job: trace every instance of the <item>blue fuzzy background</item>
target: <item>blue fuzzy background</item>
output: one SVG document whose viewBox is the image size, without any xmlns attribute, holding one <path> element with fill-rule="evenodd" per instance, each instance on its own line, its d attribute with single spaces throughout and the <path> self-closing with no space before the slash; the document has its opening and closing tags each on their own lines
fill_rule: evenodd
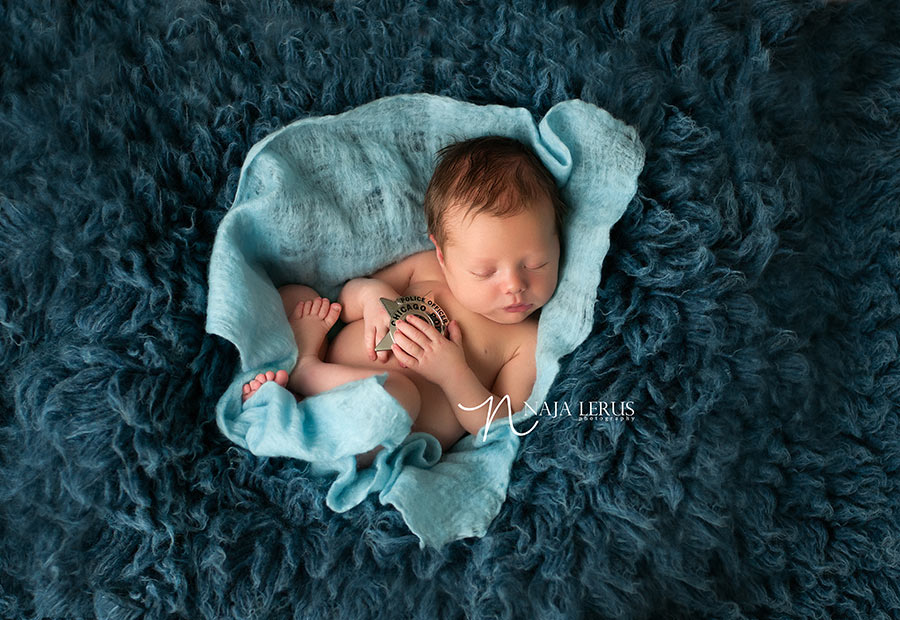
<svg viewBox="0 0 900 620">
<path fill-rule="evenodd" d="M 0 2 L 0 616 L 139 618 L 900 618 L 900 369 L 898 365 L 900 294 L 900 3 L 886 0 L 841 2 L 607 0 L 603 2 L 336 2 L 136 0 Z M 214 405 L 236 368 L 236 353 L 226 342 L 204 333 L 207 267 L 216 228 L 233 199 L 242 161 L 252 144 L 295 118 L 337 113 L 384 95 L 434 92 L 467 101 L 527 107 L 539 118 L 552 104 L 573 97 L 595 103 L 637 128 L 648 153 L 637 196 L 612 232 L 591 336 L 564 364 L 547 401 L 634 401 L 635 418 L 627 424 L 547 418 L 522 443 L 505 504 L 485 537 L 422 551 L 396 511 L 371 497 L 350 512 L 335 515 L 323 505 L 328 482 L 310 477 L 297 460 L 258 458 L 227 443 L 214 422 Z"/>
</svg>

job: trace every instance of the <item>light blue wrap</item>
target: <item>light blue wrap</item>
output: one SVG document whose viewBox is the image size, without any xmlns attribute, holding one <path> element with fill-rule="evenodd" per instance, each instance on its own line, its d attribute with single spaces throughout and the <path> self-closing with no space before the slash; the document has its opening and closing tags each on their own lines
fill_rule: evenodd
<svg viewBox="0 0 900 620">
<path fill-rule="evenodd" d="M 243 166 L 234 204 L 219 226 L 210 263 L 207 331 L 231 341 L 240 353 L 240 369 L 217 405 L 217 425 L 230 440 L 260 456 L 288 456 L 308 461 L 314 474 L 337 475 L 327 494 L 327 506 L 340 513 L 358 505 L 369 493 L 378 492 L 381 503 L 395 506 L 423 546 L 439 547 L 455 539 L 484 535 L 506 497 L 511 466 L 521 442 L 513 426 L 525 435 L 535 422 L 520 424 L 538 410 L 558 370 L 558 360 L 576 348 L 591 330 L 595 297 L 611 229 L 633 197 L 645 154 L 635 131 L 596 106 L 575 99 L 556 104 L 537 125 L 527 110 L 496 106 L 479 106 L 433 95 L 401 95 L 378 100 L 339 115 L 302 119 L 266 137 L 252 148 Z M 293 368 L 299 354 L 276 287 L 299 282 L 334 300 L 347 279 L 367 275 L 403 257 L 430 247 L 421 205 L 438 149 L 452 142 L 482 135 L 507 135 L 530 145 L 554 176 L 571 211 L 564 232 L 566 247 L 557 291 L 541 312 L 536 353 L 537 379 L 524 410 L 463 438 L 444 456 L 436 438 L 424 432 L 409 434 L 411 422 L 405 411 L 382 387 L 387 374 L 357 381 L 297 403 L 289 392 L 270 381 L 242 405 L 241 386 L 261 371 Z M 356 471 L 355 455 L 384 444 L 371 467 Z"/>
</svg>

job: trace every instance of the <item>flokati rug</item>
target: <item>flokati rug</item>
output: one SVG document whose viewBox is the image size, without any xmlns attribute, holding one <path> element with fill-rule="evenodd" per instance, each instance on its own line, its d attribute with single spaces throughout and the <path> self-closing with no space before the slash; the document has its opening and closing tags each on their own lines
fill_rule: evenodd
<svg viewBox="0 0 900 620">
<path fill-rule="evenodd" d="M 51 0 L 0 5 L 0 618 L 718 618 L 896 618 L 900 613 L 900 353 L 900 40 L 900 4 L 892 0 L 811 1 L 619 0 L 568 3 L 531 1 L 329 2 L 167 0 L 89 3 Z M 205 332 L 213 243 L 237 193 L 241 167 L 253 145 L 296 120 L 342 114 L 387 96 L 428 93 L 472 104 L 525 108 L 538 123 L 555 104 L 577 98 L 635 128 L 647 155 L 635 196 L 611 230 L 586 338 L 560 361 L 535 430 L 520 440 L 503 503 L 483 534 L 424 549 L 399 512 L 372 493 L 343 513 L 325 504 L 331 483 L 300 458 L 257 456 L 226 438 L 216 422 L 216 405 L 244 363 L 231 342 Z M 628 421 L 587 413 L 631 402 Z"/>
</svg>

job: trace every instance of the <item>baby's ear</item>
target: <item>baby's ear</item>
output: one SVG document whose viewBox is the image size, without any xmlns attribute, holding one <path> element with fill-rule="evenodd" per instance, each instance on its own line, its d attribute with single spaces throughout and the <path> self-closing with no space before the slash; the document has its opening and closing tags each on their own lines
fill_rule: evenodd
<svg viewBox="0 0 900 620">
<path fill-rule="evenodd" d="M 436 251 L 436 255 L 439 263 L 442 268 L 444 265 L 444 258 L 441 249 L 438 244 L 433 234 L 429 234 L 429 238 L 435 247 Z"/>
</svg>

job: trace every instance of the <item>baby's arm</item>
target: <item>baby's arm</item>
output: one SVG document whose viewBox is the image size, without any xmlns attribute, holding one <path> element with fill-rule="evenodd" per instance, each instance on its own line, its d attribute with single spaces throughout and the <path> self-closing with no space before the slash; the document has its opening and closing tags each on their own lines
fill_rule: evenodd
<svg viewBox="0 0 900 620">
<path fill-rule="evenodd" d="M 514 413 L 524 408 L 524 403 L 530 395 L 536 379 L 536 362 L 535 358 L 537 334 L 537 326 L 535 323 L 533 332 L 529 330 L 529 337 L 526 341 L 522 342 L 513 356 L 501 369 L 496 378 L 491 391 L 501 397 L 510 394 L 510 411 Z M 502 417 L 498 411 L 498 417 Z"/>
<path fill-rule="evenodd" d="M 416 266 L 422 262 L 423 258 L 429 252 L 421 252 L 407 257 L 376 272 L 370 276 L 351 279 L 344 286 L 339 295 L 338 302 L 342 304 L 342 311 L 341 320 L 347 323 L 362 318 L 365 306 L 373 300 L 379 303 L 381 297 L 392 299 L 399 297 L 402 292 L 406 291 L 415 275 Z"/>
<path fill-rule="evenodd" d="M 441 388 L 446 396 L 459 423 L 467 432 L 474 435 L 486 424 L 489 415 L 494 414 L 496 420 L 522 408 L 532 389 L 535 379 L 535 354 L 537 327 L 535 322 L 522 336 L 520 346 L 500 370 L 490 391 L 483 385 L 466 361 L 462 346 L 462 336 L 455 320 L 449 324 L 449 340 L 440 335 L 430 324 L 416 316 L 410 316 L 404 321 L 398 321 L 392 350 L 398 360 Z M 508 394 L 509 401 L 503 401 Z"/>
<path fill-rule="evenodd" d="M 352 279 L 345 284 L 338 297 L 338 302 L 342 304 L 341 318 L 346 324 L 361 318 L 365 319 L 364 334 L 364 346 L 370 360 L 387 362 L 389 351 L 375 351 L 375 346 L 388 333 L 390 317 L 380 301 L 381 298 L 394 299 L 409 287 L 410 281 L 415 277 L 416 267 L 425 257 L 423 252 L 405 258 L 376 272 L 370 277 Z"/>
<path fill-rule="evenodd" d="M 535 355 L 537 327 L 535 323 L 533 332 L 529 330 L 529 338 L 522 342 L 514 354 L 501 369 L 489 391 L 480 384 L 472 371 L 470 377 L 448 383 L 443 389 L 459 422 L 468 433 L 475 435 L 486 424 L 488 415 L 496 409 L 492 423 L 522 409 L 533 388 L 536 377 Z M 471 411 L 460 408 L 458 404 L 471 408 L 483 403 L 489 396 L 493 396 L 492 403 Z M 509 408 L 501 400 L 509 394 Z"/>
</svg>

